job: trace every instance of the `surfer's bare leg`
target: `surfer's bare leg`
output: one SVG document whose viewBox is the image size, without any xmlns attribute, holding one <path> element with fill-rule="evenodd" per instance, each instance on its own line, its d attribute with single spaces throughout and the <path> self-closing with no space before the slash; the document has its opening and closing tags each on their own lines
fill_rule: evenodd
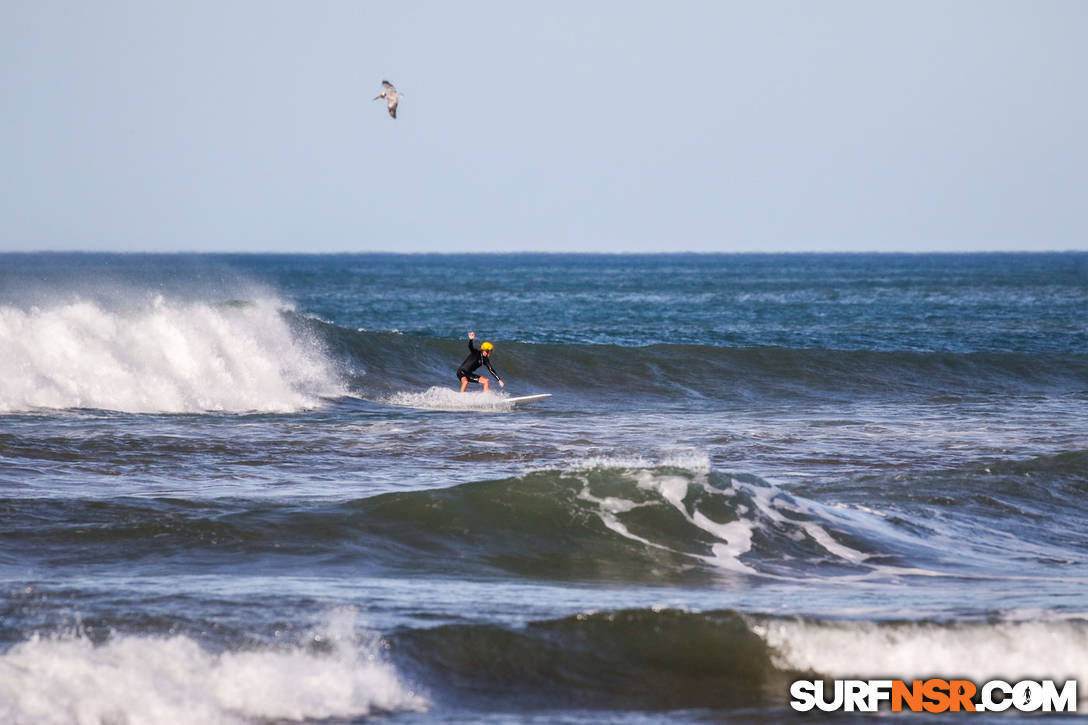
<svg viewBox="0 0 1088 725">
<path fill-rule="evenodd" d="M 489 392 L 489 387 L 490 381 L 488 377 L 481 376 L 480 382 L 483 386 L 483 392 Z"/>
<path fill-rule="evenodd" d="M 460 392 L 464 393 L 466 389 L 469 381 L 467 377 L 462 377 L 461 379 L 461 383 Z"/>
</svg>

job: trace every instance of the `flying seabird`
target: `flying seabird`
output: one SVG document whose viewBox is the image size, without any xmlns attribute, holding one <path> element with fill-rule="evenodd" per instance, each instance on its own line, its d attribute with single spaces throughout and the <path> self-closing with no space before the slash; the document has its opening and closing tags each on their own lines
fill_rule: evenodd
<svg viewBox="0 0 1088 725">
<path fill-rule="evenodd" d="M 404 94 L 398 92 L 394 86 L 389 81 L 382 80 L 383 92 L 372 100 L 377 100 L 384 97 L 387 101 L 388 111 L 392 118 L 396 119 L 396 112 L 399 99 L 404 97 Z"/>
</svg>

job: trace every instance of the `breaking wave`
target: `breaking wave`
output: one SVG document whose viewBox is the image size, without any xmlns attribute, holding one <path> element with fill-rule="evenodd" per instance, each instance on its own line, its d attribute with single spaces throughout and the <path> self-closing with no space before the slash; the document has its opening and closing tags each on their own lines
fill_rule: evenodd
<svg viewBox="0 0 1088 725">
<path fill-rule="evenodd" d="M 1088 395 L 1088 357 L 1077 355 L 1062 356 L 1013 352 L 980 352 L 974 353 L 800 349 L 768 347 L 737 348 L 708 345 L 657 345 L 630 347 L 607 344 L 533 344 L 510 341 L 498 343 L 493 359 L 496 368 L 505 379 L 531 391 L 569 391 L 593 397 L 606 396 L 612 405 L 625 400 L 666 398 L 687 404 L 710 400 L 738 403 L 782 399 L 832 400 L 838 403 L 863 396 L 927 399 L 981 395 Z M 465 353 L 463 341 L 441 340 L 390 333 L 350 330 L 319 320 L 306 319 L 315 336 L 319 336 L 346 371 L 353 391 L 380 403 L 407 390 L 425 390 L 436 385 L 456 386 L 454 371 Z"/>
<path fill-rule="evenodd" d="M 1062 474 L 1049 484 L 1037 477 L 1003 478 L 1000 500 L 974 495 L 971 481 L 963 483 L 965 504 L 950 498 L 919 505 L 911 487 L 884 487 L 886 503 L 879 512 L 869 506 L 829 505 L 754 477 L 717 472 L 706 459 L 645 466 L 637 461 L 597 461 L 565 470 L 541 470 L 506 479 L 473 482 L 442 489 L 387 493 L 346 501 L 150 498 L 140 497 L 93 500 L 16 498 L 0 500 L 0 508 L 14 524 L 0 531 L 0 564 L 7 560 L 53 567 L 94 554 L 96 565 L 122 563 L 135 571 L 181 557 L 194 570 L 233 568 L 242 560 L 252 569 L 281 570 L 299 566 L 343 566 L 353 571 L 514 576 L 533 579 L 653 582 L 704 582 L 745 577 L 794 580 L 819 578 L 856 581 L 905 576 L 971 576 L 993 570 L 1014 535 L 1026 561 L 1035 562 L 1027 579 L 1080 554 L 1073 543 L 1044 531 L 1010 533 L 1010 505 L 1026 517 L 1055 504 L 1037 492 L 1042 484 L 1061 495 L 1070 484 Z"/>
<path fill-rule="evenodd" d="M 309 641 L 283 647 L 215 652 L 188 636 L 116 635 L 97 645 L 84 635 L 33 637 L 0 654 L 0 721 L 14 725 L 65 725 L 69 723 L 145 723 L 194 722 L 222 725 L 259 721 L 268 722 L 359 718 L 374 714 L 427 709 L 427 701 L 411 689 L 380 654 L 377 642 L 357 635 L 352 611 L 333 614 L 328 624 L 313 634 Z"/>
<path fill-rule="evenodd" d="M 158 294 L 117 305 L 100 300 L 67 301 L 49 306 L 24 308 L 0 304 L 0 346 L 6 353 L 0 361 L 0 413 L 53 409 L 87 408 L 136 413 L 287 412 L 319 405 L 319 396 L 340 395 L 344 390 L 319 341 L 293 326 L 278 300 L 262 298 L 247 302 L 213 304 L 205 302 L 171 301 Z"/>
<path fill-rule="evenodd" d="M 786 703 L 789 682 L 800 677 L 916 679 L 943 674 L 981 682 L 998 678 L 1014 681 L 1025 679 L 1088 679 L 1088 622 L 1081 620 L 1014 622 L 899 622 L 837 621 L 770 617 L 726 610 L 702 612 L 649 608 L 584 613 L 564 618 L 529 622 L 523 627 L 475 624 L 455 624 L 403 632 L 393 638 L 393 654 L 406 667 L 423 671 L 438 690 L 451 691 L 462 697 L 493 701 L 496 697 L 539 706 L 597 706 L 660 709 L 703 707 L 739 707 Z"/>
<path fill-rule="evenodd" d="M 256 293 L 244 301 L 214 302 L 133 292 L 111 298 L 88 296 L 34 304 L 0 302 L 0 344 L 8 354 L 0 362 L 0 413 L 85 408 L 137 413 L 288 412 L 319 406 L 326 400 L 352 394 L 381 404 L 441 410 L 465 410 L 465 401 L 442 397 L 456 386 L 453 372 L 465 353 L 463 342 L 349 329 L 295 311 L 273 296 Z M 495 365 L 507 380 L 519 382 L 519 393 L 569 391 L 592 398 L 604 396 L 613 404 L 650 399 L 695 405 L 708 401 L 739 403 L 785 399 L 847 400 L 861 396 L 932 399 L 978 395 L 1088 395 L 1088 361 L 1085 357 L 993 352 L 966 353 L 721 347 L 710 345 L 655 345 L 639 347 L 578 344 L 533 344 L 510 341 L 496 347 Z M 489 402 L 472 409 L 496 409 Z"/>
<path fill-rule="evenodd" d="M 932 676 L 963 677 L 979 683 L 993 679 L 1088 680 L 1088 619 L 1068 618 L 975 620 L 954 622 L 845 620 L 777 616 L 728 610 L 694 611 L 660 607 L 581 612 L 560 618 L 529 620 L 521 624 L 459 622 L 398 629 L 379 639 L 359 627 L 354 609 L 337 609 L 326 622 L 289 643 L 216 649 L 187 634 L 112 633 L 99 643 L 84 634 L 34 636 L 0 653 L 0 720 L 14 725 L 80 722 L 202 722 L 226 725 L 249 722 L 352 721 L 377 714 L 427 711 L 432 702 L 515 708 L 613 707 L 651 710 L 785 706 L 790 681 L 800 678 L 924 679 Z M 427 682 L 427 693 L 421 693 L 413 682 Z"/>
</svg>

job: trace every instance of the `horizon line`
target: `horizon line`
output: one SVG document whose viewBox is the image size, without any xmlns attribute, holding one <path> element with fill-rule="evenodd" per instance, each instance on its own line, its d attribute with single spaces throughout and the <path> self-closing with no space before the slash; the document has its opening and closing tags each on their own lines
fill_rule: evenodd
<svg viewBox="0 0 1088 725">
<path fill-rule="evenodd" d="M 691 256 L 730 255 L 735 256 L 780 255 L 937 255 L 1006 254 L 1010 255 L 1033 254 L 1067 254 L 1088 253 L 1088 249 L 1062 248 L 1035 250 L 1028 249 L 1006 250 L 787 250 L 753 251 L 565 251 L 530 250 L 504 251 L 415 251 L 411 252 L 380 250 L 358 251 L 210 250 L 158 250 L 64 249 L 0 250 L 0 255 L 68 254 L 87 255 L 155 255 L 170 256 L 193 255 L 222 255 L 239 256 L 254 255 L 307 256 L 361 256 L 365 255 L 386 256 L 627 256 Z"/>
</svg>

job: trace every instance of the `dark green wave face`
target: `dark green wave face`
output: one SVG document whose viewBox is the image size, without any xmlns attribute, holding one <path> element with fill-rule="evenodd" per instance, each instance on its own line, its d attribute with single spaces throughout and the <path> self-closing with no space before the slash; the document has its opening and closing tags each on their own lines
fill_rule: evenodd
<svg viewBox="0 0 1088 725">
<path fill-rule="evenodd" d="M 195 572 L 246 567 L 249 572 L 291 572 L 314 564 L 341 571 L 434 577 L 457 576 L 534 580 L 739 586 L 761 582 L 873 578 L 879 580 L 909 574 L 969 577 L 993 570 L 995 542 L 1011 531 L 1034 548 L 1037 568 L 1057 563 L 1068 545 L 1061 530 L 1017 526 L 1008 516 L 1075 522 L 1060 501 L 1083 493 L 1088 483 L 1083 451 L 990 470 L 932 471 L 923 490 L 945 492 L 938 497 L 888 485 L 880 516 L 861 507 L 835 508 L 750 476 L 689 467 L 604 466 L 535 472 L 507 479 L 466 483 L 442 489 L 383 494 L 344 502 L 266 502 L 224 499 L 3 500 L 0 504 L 12 524 L 0 531 L 1 563 L 32 562 L 38 567 L 125 567 L 145 573 L 167 564 Z M 942 519 L 946 521 L 941 545 L 932 540 Z"/>
<path fill-rule="evenodd" d="M 1080 619 L 1049 623 L 902 621 L 869 622 L 742 614 L 731 610 L 688 611 L 666 608 L 636 608 L 583 613 L 558 619 L 530 621 L 523 626 L 452 624 L 397 632 L 390 637 L 391 657 L 403 670 L 433 683 L 432 696 L 437 700 L 507 708 L 519 705 L 548 710 L 567 708 L 612 708 L 642 710 L 706 710 L 761 717 L 774 722 L 788 721 L 789 685 L 797 679 L 924 679 L 935 649 L 980 647 L 986 642 L 1001 641 L 1008 647 L 990 661 L 959 665 L 959 672 L 978 681 L 1012 668 L 1016 650 L 1022 658 L 1035 647 L 1034 637 L 1081 641 L 1088 635 L 1088 622 Z M 1058 680 L 1075 679 L 1076 661 L 1064 657 L 1070 650 L 1059 644 L 1064 661 L 1053 665 Z"/>
<path fill-rule="evenodd" d="M 771 650 L 737 613 L 728 611 L 697 613 L 669 610 L 632 609 L 582 614 L 555 620 L 535 621 L 517 629 L 480 625 L 449 625 L 398 633 L 392 637 L 392 656 L 408 670 L 424 674 L 440 694 L 455 694 L 458 699 L 483 700 L 495 705 L 518 703 L 538 707 L 614 707 L 659 710 L 682 708 L 742 707 L 782 701 L 790 680 L 797 674 L 774 667 Z"/>
</svg>

